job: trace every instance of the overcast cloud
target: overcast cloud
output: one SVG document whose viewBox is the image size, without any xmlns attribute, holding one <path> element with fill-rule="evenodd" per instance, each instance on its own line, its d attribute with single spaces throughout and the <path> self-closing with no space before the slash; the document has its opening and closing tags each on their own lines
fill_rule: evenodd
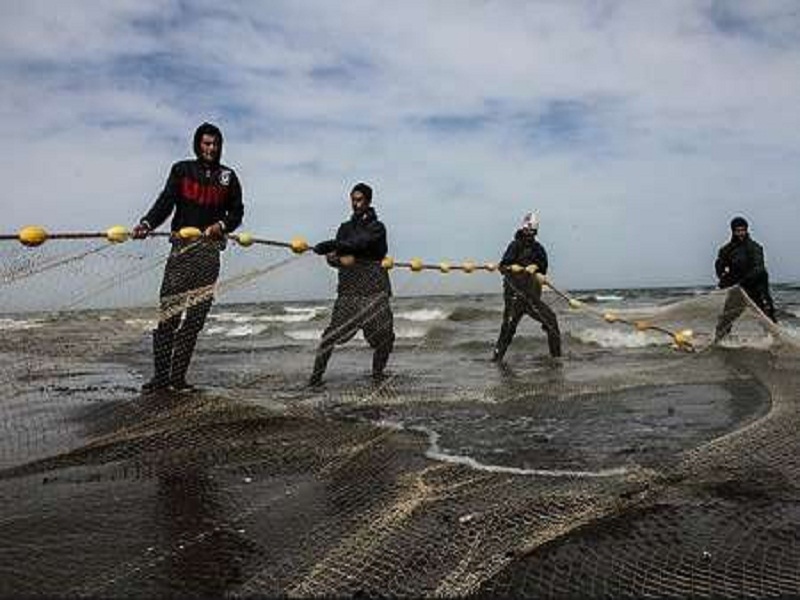
<svg viewBox="0 0 800 600">
<path fill-rule="evenodd" d="M 728 219 L 741 212 L 750 220 L 753 236 L 764 244 L 773 281 L 799 281 L 797 226 L 800 222 L 800 7 L 795 0 L 725 2 L 665 0 L 661 2 L 317 1 L 25 1 L 0 4 L 0 116 L 4 145 L 0 158 L 5 230 L 36 222 L 52 229 L 95 229 L 138 220 L 161 190 L 171 162 L 189 156 L 191 132 L 204 119 L 217 123 L 226 135 L 224 162 L 237 169 L 245 189 L 246 230 L 276 239 L 329 237 L 348 213 L 347 192 L 360 179 L 376 187 L 375 206 L 390 231 L 390 253 L 402 260 L 418 255 L 430 261 L 497 260 L 527 209 L 541 213 L 540 238 L 550 252 L 553 279 L 566 288 L 712 284 L 715 249 L 728 238 Z M 321 282 L 303 280 L 304 292 L 331 288 L 323 269 Z M 499 282 L 485 276 L 481 284 L 495 290 Z"/>
</svg>

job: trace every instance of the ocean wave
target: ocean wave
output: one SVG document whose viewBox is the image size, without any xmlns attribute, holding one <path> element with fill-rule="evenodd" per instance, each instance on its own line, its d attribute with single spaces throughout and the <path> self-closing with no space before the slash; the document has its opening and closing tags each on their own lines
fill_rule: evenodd
<svg viewBox="0 0 800 600">
<path fill-rule="evenodd" d="M 133 319 L 127 319 L 122 322 L 127 325 L 138 329 L 145 330 L 151 330 L 157 328 L 158 321 L 154 319 L 131 318 Z"/>
<path fill-rule="evenodd" d="M 322 339 L 323 329 L 312 329 L 310 330 L 292 330 L 283 332 L 284 335 L 296 341 L 317 341 Z"/>
<path fill-rule="evenodd" d="M 498 318 L 501 313 L 500 309 L 494 310 L 481 308 L 465 307 L 458 307 L 449 314 L 448 320 L 458 322 L 467 322 Z"/>
<path fill-rule="evenodd" d="M 454 331 L 451 327 L 443 325 L 433 325 L 428 328 L 425 334 L 428 341 L 436 343 L 441 343 L 451 339 L 454 335 Z"/>
<path fill-rule="evenodd" d="M 614 294 L 591 294 L 591 295 L 580 297 L 579 299 L 584 302 L 589 303 L 597 303 L 620 302 L 625 300 L 625 296 Z"/>
<path fill-rule="evenodd" d="M 223 322 L 243 323 L 247 323 L 253 320 L 253 315 L 249 315 L 233 312 L 222 312 L 209 315 L 209 319 L 216 321 Z"/>
<path fill-rule="evenodd" d="M 36 319 L 26 320 L 18 320 L 7 318 L 0 318 L 0 331 L 18 331 L 39 328 L 44 326 L 44 322 Z"/>
<path fill-rule="evenodd" d="M 311 312 L 316 314 L 328 310 L 328 306 L 312 306 L 306 307 L 284 306 L 283 309 L 286 313 L 306 313 Z"/>
<path fill-rule="evenodd" d="M 269 329 L 269 325 L 247 324 L 239 324 L 232 327 L 228 327 L 217 325 L 205 328 L 205 334 L 211 336 L 220 335 L 226 337 L 245 337 L 258 335 Z"/>
<path fill-rule="evenodd" d="M 296 341 L 317 341 L 322 339 L 324 329 L 305 329 L 301 330 L 291 330 L 282 332 L 284 335 Z M 395 337 L 399 339 L 423 339 L 428 332 L 424 327 L 395 327 Z M 364 342 L 365 340 L 363 332 L 360 329 L 353 339 Z"/>
<path fill-rule="evenodd" d="M 224 337 L 246 337 L 260 334 L 269 328 L 267 325 L 262 325 L 244 324 L 231 328 L 224 332 Z"/>
<path fill-rule="evenodd" d="M 424 338 L 429 330 L 421 327 L 411 327 L 395 327 L 395 333 L 396 337 L 400 339 L 417 339 Z"/>
<path fill-rule="evenodd" d="M 651 332 L 633 331 L 624 331 L 616 329 L 606 328 L 591 328 L 582 330 L 570 332 L 570 336 L 584 343 L 597 345 L 604 348 L 640 348 L 651 346 L 663 345 L 664 341 L 664 336 L 655 334 Z"/>
<path fill-rule="evenodd" d="M 615 302 L 624 300 L 625 298 L 624 296 L 611 294 L 607 295 L 601 295 L 599 294 L 594 296 L 594 299 L 598 302 Z"/>
<path fill-rule="evenodd" d="M 435 308 L 433 309 L 419 309 L 399 312 L 395 314 L 395 318 L 413 321 L 423 322 L 439 320 L 445 320 L 450 316 L 450 312 L 441 309 Z"/>
<path fill-rule="evenodd" d="M 771 348 L 774 343 L 774 339 L 771 334 L 761 335 L 756 334 L 752 335 L 732 333 L 721 340 L 718 345 L 728 348 L 741 349 L 745 348 L 750 349 L 765 350 Z M 785 327 L 784 331 L 787 335 L 790 339 L 795 336 Z"/>
<path fill-rule="evenodd" d="M 790 339 L 796 343 L 800 343 L 800 328 L 790 325 L 783 324 L 782 329 L 782 333 Z"/>
<path fill-rule="evenodd" d="M 254 322 L 281 323 L 295 323 L 312 321 L 326 308 L 322 307 L 302 308 L 290 307 L 283 307 L 287 314 L 282 314 L 256 315 L 229 311 L 210 315 L 209 318 L 217 322 L 243 324 Z"/>
<path fill-rule="evenodd" d="M 296 313 L 281 315 L 265 315 L 253 317 L 252 321 L 265 322 L 293 323 L 302 322 L 307 322 L 312 320 L 316 317 L 316 313 L 310 312 L 304 313 Z"/>
<path fill-rule="evenodd" d="M 471 340 L 457 343 L 453 347 L 461 351 L 471 353 L 488 353 L 493 346 L 491 340 Z"/>
</svg>

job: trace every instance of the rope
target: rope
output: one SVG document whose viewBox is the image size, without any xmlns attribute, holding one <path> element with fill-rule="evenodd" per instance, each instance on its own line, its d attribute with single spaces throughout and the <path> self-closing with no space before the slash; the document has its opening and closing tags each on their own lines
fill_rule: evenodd
<svg viewBox="0 0 800 600">
<path fill-rule="evenodd" d="M 694 352 L 692 330 L 675 331 L 644 321 L 632 321 L 610 312 L 603 313 L 590 307 L 557 288 L 549 279 L 539 272 L 537 265 L 498 265 L 492 262 L 478 263 L 471 261 L 465 261 L 459 264 L 452 264 L 448 262 L 428 263 L 419 258 L 413 258 L 408 261 L 397 261 L 387 256 L 380 262 L 383 268 L 389 270 L 396 267 L 409 269 L 413 272 L 436 271 L 445 274 L 455 270 L 468 274 L 476 271 L 497 272 L 505 274 L 526 274 L 537 279 L 542 286 L 547 286 L 574 309 L 582 309 L 610 323 L 623 323 L 634 327 L 639 331 L 655 331 L 669 336 L 676 349 L 689 352 Z M 28 226 L 23 228 L 16 234 L 0 234 L 0 241 L 18 241 L 27 247 L 36 247 L 50 240 L 105 239 L 113 244 L 127 242 L 132 236 L 131 232 L 123 226 L 116 225 L 103 232 L 57 232 L 51 233 L 39 226 Z M 312 248 L 303 237 L 295 237 L 289 242 L 256 237 L 249 233 L 228 234 L 227 238 L 236 242 L 243 247 L 255 245 L 285 248 L 297 254 L 303 254 Z M 150 232 L 146 237 L 162 237 L 177 238 L 186 241 L 198 240 L 204 233 L 198 228 L 186 227 L 176 232 Z M 343 256 L 338 259 L 342 267 L 348 267 L 362 260 L 349 256 Z"/>
</svg>

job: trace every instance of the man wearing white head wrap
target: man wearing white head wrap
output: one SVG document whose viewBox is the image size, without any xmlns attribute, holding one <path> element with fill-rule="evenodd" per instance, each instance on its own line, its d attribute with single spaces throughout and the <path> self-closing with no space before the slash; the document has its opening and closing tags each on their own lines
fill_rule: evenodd
<svg viewBox="0 0 800 600">
<path fill-rule="evenodd" d="M 512 340 L 519 322 L 525 313 L 540 323 L 547 335 L 550 355 L 555 358 L 561 356 L 561 344 L 559 327 L 555 313 L 541 300 L 542 288 L 538 279 L 526 270 L 516 273 L 511 270 L 512 265 L 526 267 L 536 264 L 536 272 L 546 274 L 548 266 L 547 254 L 543 246 L 536 240 L 540 220 L 534 211 L 525 215 L 513 241 L 508 246 L 500 262 L 504 275 L 504 294 L 505 306 L 502 325 L 492 360 L 496 362 L 501 362 Z"/>
<path fill-rule="evenodd" d="M 529 231 L 538 232 L 539 224 L 539 219 L 537 214 L 533 211 L 526 214 L 523 218 L 521 225 L 521 229 Z"/>
</svg>

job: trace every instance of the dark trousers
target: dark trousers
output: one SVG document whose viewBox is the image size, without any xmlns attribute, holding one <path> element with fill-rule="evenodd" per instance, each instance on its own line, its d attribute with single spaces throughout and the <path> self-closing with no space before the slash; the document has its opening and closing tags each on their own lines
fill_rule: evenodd
<svg viewBox="0 0 800 600">
<path fill-rule="evenodd" d="M 501 329 L 495 350 L 495 360 L 501 360 L 505 354 L 516 332 L 517 327 L 523 315 L 527 315 L 540 323 L 547 336 L 550 355 L 555 358 L 561 356 L 561 341 L 559 327 L 555 313 L 540 298 L 508 292 L 505 296 L 505 306 Z"/>
<path fill-rule="evenodd" d="M 748 305 L 744 295 L 746 294 L 772 322 L 777 322 L 775 314 L 774 304 L 768 289 L 756 289 L 750 290 L 739 287 L 734 287 L 729 289 L 722 312 L 718 319 L 715 331 L 715 341 L 719 341 L 730 333 L 734 322 L 742 315 Z"/>
<path fill-rule="evenodd" d="M 393 317 L 388 294 L 382 293 L 365 296 L 339 295 L 335 302 L 330 323 L 324 332 L 316 354 L 311 380 L 319 381 L 324 373 L 335 345 L 345 343 L 354 337 L 359 330 L 363 330 L 365 339 L 374 351 L 372 369 L 374 377 L 382 375 L 395 341 L 393 326 Z"/>
<path fill-rule="evenodd" d="M 175 243 L 166 264 L 160 292 L 160 312 L 158 325 L 153 332 L 153 345 L 155 369 L 154 382 L 162 385 L 184 383 L 196 342 L 213 302 L 214 287 L 220 272 L 220 245 L 214 242 L 203 240 L 186 244 Z"/>
</svg>

